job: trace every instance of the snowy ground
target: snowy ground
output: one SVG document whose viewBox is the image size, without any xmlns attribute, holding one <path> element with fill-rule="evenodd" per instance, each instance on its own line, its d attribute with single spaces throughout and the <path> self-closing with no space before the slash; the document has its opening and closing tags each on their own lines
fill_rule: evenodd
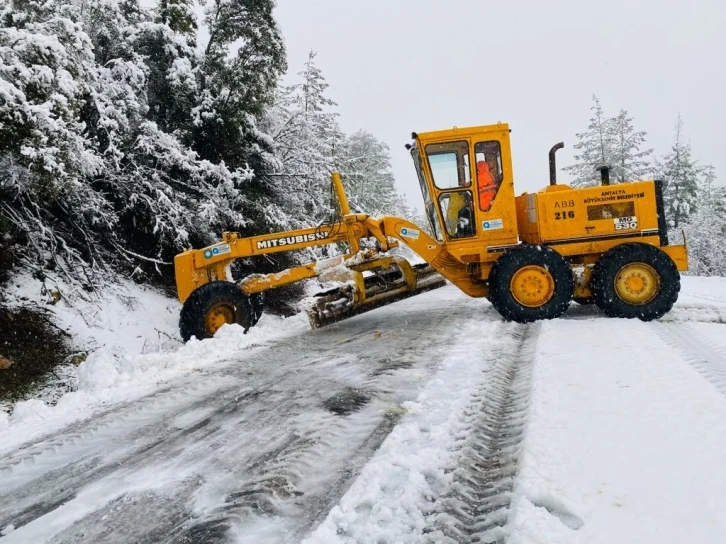
<svg viewBox="0 0 726 544">
<path fill-rule="evenodd" d="M 71 335 L 74 350 L 78 354 L 92 353 L 100 350 L 121 360 L 133 358 L 139 355 L 173 351 L 183 345 L 178 333 L 179 303 L 153 290 L 130 281 L 108 285 L 105 297 L 99 300 L 66 285 L 49 282 L 45 285 L 28 275 L 17 275 L 3 293 L 3 303 L 11 307 L 37 306 L 51 312 L 56 325 Z M 63 391 L 77 389 L 79 375 L 77 367 L 69 362 L 56 368 L 46 379 L 46 386 L 32 395 L 46 402 L 55 402 Z M 55 305 L 48 304 L 52 298 L 47 291 L 57 289 L 62 295 Z M 2 410 L 8 411 L 11 407 L 0 400 L 0 427 L 2 423 Z"/>
<path fill-rule="evenodd" d="M 681 298 L 672 312 L 655 323 L 603 318 L 596 308 L 573 305 L 563 319 L 530 325 L 504 323 L 486 301 L 468 299 L 451 286 L 382 308 L 315 332 L 300 317 L 284 320 L 267 316 L 246 336 L 236 327 L 224 327 L 215 339 L 175 348 L 172 341 L 151 351 L 144 337 L 153 326 L 173 337 L 174 302 L 140 296 L 145 315 L 118 311 L 119 326 L 106 322 L 107 338 L 79 369 L 79 388 L 52 407 L 33 401 L 17 404 L 10 418 L 0 412 L 0 542 L 299 542 L 312 543 L 385 542 L 680 542 L 719 543 L 726 541 L 726 472 L 723 461 L 726 444 L 726 279 L 684 277 Z M 135 344 L 114 341 L 113 330 L 138 332 Z"/>
</svg>

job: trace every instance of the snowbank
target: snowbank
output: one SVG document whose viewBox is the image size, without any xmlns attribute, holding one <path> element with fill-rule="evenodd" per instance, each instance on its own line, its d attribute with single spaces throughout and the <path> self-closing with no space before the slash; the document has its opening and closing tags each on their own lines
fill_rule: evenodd
<svg viewBox="0 0 726 544">
<path fill-rule="evenodd" d="M 100 300 L 89 302 L 78 300 L 71 303 L 63 298 L 51 309 L 59 326 L 71 334 L 79 351 L 91 352 L 72 374 L 77 386 L 75 391 L 64 394 L 53 407 L 39 398 L 15 403 L 11 415 L 0 409 L 0 429 L 3 433 L 2 451 L 69 423 L 89 417 L 95 410 L 121 402 L 130 401 L 152 392 L 175 378 L 224 361 L 243 350 L 260 349 L 268 341 L 309 329 L 309 324 L 305 316 L 301 315 L 286 319 L 264 314 L 257 325 L 244 334 L 243 329 L 237 325 L 223 326 L 214 338 L 201 341 L 193 340 L 185 344 L 180 341 L 178 330 L 179 302 L 152 290 L 128 281 Z M 27 278 L 16 283 L 8 298 L 11 304 L 44 303 L 38 282 Z"/>
<path fill-rule="evenodd" d="M 52 311 L 56 325 L 72 335 L 76 347 L 81 351 L 91 352 L 103 347 L 117 354 L 138 354 L 163 351 L 178 347 L 182 344 L 178 331 L 178 320 L 180 305 L 177 300 L 168 297 L 154 289 L 126 280 L 110 286 L 102 296 L 94 299 L 85 293 L 74 292 L 66 285 L 47 285 L 48 289 L 58 289 L 61 297 L 55 305 L 48 304 L 50 297 L 39 281 L 27 275 L 19 275 L 13 279 L 4 294 L 8 306 L 37 305 Z"/>
</svg>

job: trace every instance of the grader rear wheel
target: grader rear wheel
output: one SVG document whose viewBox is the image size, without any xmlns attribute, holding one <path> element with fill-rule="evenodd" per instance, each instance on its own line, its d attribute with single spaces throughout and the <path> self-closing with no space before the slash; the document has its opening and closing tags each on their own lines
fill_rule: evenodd
<svg viewBox="0 0 726 544">
<path fill-rule="evenodd" d="M 524 323 L 544 319 L 551 319 L 561 316 L 569 306 L 574 288 L 573 274 L 569 265 L 560 254 L 549 248 L 524 245 L 509 251 L 500 257 L 494 265 L 489 277 L 489 300 L 505 319 Z"/>
<path fill-rule="evenodd" d="M 669 311 L 677 299 L 680 288 L 680 275 L 676 266 L 669 256 L 655 246 L 639 243 L 631 243 L 614 247 L 600 257 L 593 270 L 591 288 L 595 302 L 602 311 L 611 317 L 636 318 L 647 321 L 659 318 Z"/>
<path fill-rule="evenodd" d="M 186 343 L 193 335 L 198 339 L 212 338 L 223 324 L 238 324 L 244 328 L 245 332 L 256 323 L 262 312 L 261 296 L 255 295 L 251 298 L 244 294 L 241 289 L 231 282 L 219 281 L 206 284 L 196 289 L 184 303 L 180 317 L 180 333 Z"/>
</svg>

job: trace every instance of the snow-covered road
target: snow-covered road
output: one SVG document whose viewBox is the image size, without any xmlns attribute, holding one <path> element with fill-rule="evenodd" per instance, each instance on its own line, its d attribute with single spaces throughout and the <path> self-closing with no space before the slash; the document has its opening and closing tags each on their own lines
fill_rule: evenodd
<svg viewBox="0 0 726 544">
<path fill-rule="evenodd" d="M 685 278 L 681 300 L 670 314 L 654 323 L 603 318 L 596 308 L 573 305 L 563 319 L 530 325 L 506 324 L 486 301 L 469 299 L 450 286 L 357 317 L 318 331 L 300 330 L 283 337 L 260 338 L 209 363 L 161 380 L 142 397 L 88 407 L 89 417 L 54 431 L 52 408 L 43 423 L 20 421 L 6 428 L 0 454 L 0 543 L 240 542 L 244 543 L 427 542 L 725 542 L 726 536 L 726 333 L 726 280 Z M 225 328 L 221 336 L 180 350 L 202 358 L 239 332 Z"/>
</svg>

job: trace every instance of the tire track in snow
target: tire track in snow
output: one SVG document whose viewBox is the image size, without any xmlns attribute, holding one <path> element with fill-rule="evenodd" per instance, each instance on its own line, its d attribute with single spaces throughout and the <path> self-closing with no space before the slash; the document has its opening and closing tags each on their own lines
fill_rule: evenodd
<svg viewBox="0 0 726 544">
<path fill-rule="evenodd" d="M 726 347 L 718 345 L 687 324 L 653 323 L 649 324 L 665 343 L 678 350 L 684 359 L 722 394 L 726 397 Z"/>
<path fill-rule="evenodd" d="M 717 305 L 710 305 L 705 303 L 701 306 L 691 305 L 682 305 L 678 302 L 667 314 L 657 320 L 660 323 L 682 323 L 686 322 L 726 324 L 726 307 Z M 565 315 L 561 319 L 569 320 L 590 319 L 597 318 L 608 319 L 603 312 L 593 305 L 581 306 L 572 304 Z"/>
<path fill-rule="evenodd" d="M 672 310 L 658 320 L 658 322 L 663 323 L 697 322 L 708 323 L 714 323 L 721 324 L 726 323 L 726 308 L 717 306 L 706 306 L 702 307 L 690 306 L 675 306 Z"/>
<path fill-rule="evenodd" d="M 74 446 L 82 443 L 95 446 L 100 451 L 106 449 L 104 442 L 108 437 L 106 433 L 110 429 L 117 430 L 127 430 L 132 439 L 136 430 L 146 421 L 167 421 L 169 412 L 176 416 L 180 406 L 190 409 L 198 408 L 208 402 L 208 395 L 219 390 L 224 381 L 218 379 L 209 381 L 199 380 L 187 383 L 185 388 L 175 388 L 167 387 L 129 403 L 124 403 L 97 414 L 88 419 L 74 423 L 65 428 L 64 432 L 40 438 L 35 442 L 21 445 L 17 449 L 3 453 L 0 462 L 0 473 L 6 485 L 9 477 L 29 466 L 63 463 L 62 455 L 69 449 L 75 455 Z M 133 422 L 126 427 L 126 422 Z"/>
<path fill-rule="evenodd" d="M 218 427 L 212 422 L 215 417 L 223 416 L 246 399 L 244 395 L 235 395 L 234 401 L 230 390 L 219 391 L 219 382 L 216 388 L 207 391 L 207 397 L 200 400 L 198 394 L 181 397 L 175 394 L 168 397 L 153 395 L 130 410 L 112 414 L 104 414 L 100 421 L 95 421 L 88 432 L 72 433 L 70 437 L 53 440 L 49 444 L 41 443 L 37 447 L 24 448 L 19 462 L 10 455 L 4 483 L 9 484 L 0 493 L 0 527 L 11 523 L 17 528 L 52 511 L 75 498 L 78 492 L 87 485 L 120 472 L 127 472 L 149 463 L 149 458 L 169 449 L 174 451 L 175 445 L 202 440 L 214 433 Z M 174 423 L 181 413 L 200 409 L 205 406 L 205 415 L 189 426 L 177 427 Z M 210 394 L 215 394 L 215 402 L 210 404 Z"/>
<path fill-rule="evenodd" d="M 459 455 L 455 455 L 457 462 L 450 470 L 453 474 L 453 482 L 449 491 L 440 499 L 427 529 L 428 542 L 462 543 L 467 542 L 505 542 L 512 498 L 527 421 L 531 394 L 534 355 L 540 324 L 527 325 L 513 324 L 509 337 L 492 355 L 492 362 L 479 392 L 475 394 L 462 419 L 468 432 L 461 439 Z"/>
<path fill-rule="evenodd" d="M 683 293 L 685 296 L 699 299 L 711 302 L 715 302 L 723 304 L 726 304 L 726 298 L 710 295 L 706 295 L 689 292 Z"/>
</svg>

